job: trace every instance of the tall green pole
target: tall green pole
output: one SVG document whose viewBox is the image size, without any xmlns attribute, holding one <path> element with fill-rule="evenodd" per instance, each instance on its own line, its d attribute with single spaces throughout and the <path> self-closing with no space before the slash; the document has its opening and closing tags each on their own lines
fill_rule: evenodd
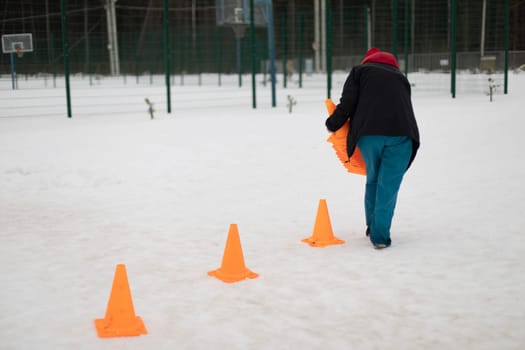
<svg viewBox="0 0 525 350">
<path fill-rule="evenodd" d="M 222 27 L 218 27 L 216 31 L 215 30 L 216 38 L 217 59 L 216 61 L 217 63 L 218 79 L 218 86 L 222 86 L 222 77 L 221 79 L 222 68 Z"/>
<path fill-rule="evenodd" d="M 451 45 L 450 51 L 451 59 L 450 57 L 451 65 L 451 90 L 452 98 L 456 98 L 456 72 L 457 44 L 457 0 L 451 0 L 451 23 L 450 36 L 451 34 L 450 43 L 450 47 Z"/>
<path fill-rule="evenodd" d="M 182 87 L 184 84 L 185 61 L 185 55 L 186 49 L 184 45 L 186 41 L 184 30 L 179 30 L 179 53 L 180 75 L 180 83 Z"/>
<path fill-rule="evenodd" d="M 508 67 L 510 39 L 510 0 L 505 0 L 504 8 L 505 13 L 504 15 L 505 19 L 504 30 L 505 31 L 504 36 L 504 51 L 505 49 L 504 56 L 504 94 L 508 94 Z"/>
<path fill-rule="evenodd" d="M 50 43 L 51 57 L 52 67 L 53 83 L 53 87 L 56 88 L 57 67 L 57 63 L 55 57 L 55 44 L 54 35 L 51 31 L 50 36 L 51 45 Z"/>
<path fill-rule="evenodd" d="M 299 18 L 299 22 L 298 41 L 298 56 L 299 84 L 299 88 L 302 88 L 302 84 L 303 62 L 303 42 L 304 20 L 304 15 L 301 14 Z"/>
<path fill-rule="evenodd" d="M 368 45 L 369 38 L 368 35 L 368 24 L 369 26 L 368 19 L 369 8 L 366 4 L 364 7 L 364 25 L 363 29 L 364 33 L 364 41 L 363 45 L 365 49 L 364 52 L 367 52 L 369 48 Z"/>
<path fill-rule="evenodd" d="M 94 85 L 93 84 L 92 66 L 91 57 L 90 42 L 89 37 L 89 33 L 87 33 L 86 36 L 85 41 L 86 39 L 86 51 L 87 67 L 89 78 L 90 86 Z"/>
<path fill-rule="evenodd" d="M 254 0 L 250 0 L 250 42 L 252 77 L 252 108 L 256 110 L 256 54 L 255 39 L 254 16 Z"/>
<path fill-rule="evenodd" d="M 168 0 L 164 0 L 164 50 L 165 72 L 165 78 L 167 101 L 167 112 L 171 114 L 171 94 L 170 87 L 171 83 L 170 79 L 171 57 L 170 43 L 169 36 L 169 13 Z"/>
<path fill-rule="evenodd" d="M 271 89 L 271 93 L 272 107 L 276 107 L 276 83 L 275 60 L 275 47 L 274 28 L 273 5 L 273 0 L 269 0 L 267 3 L 267 9 L 268 31 L 268 44 L 270 67 Z"/>
<path fill-rule="evenodd" d="M 287 86 L 287 68 L 286 64 L 287 60 L 287 42 L 288 38 L 287 37 L 287 23 L 286 16 L 284 13 L 281 18 L 281 24 L 283 52 L 282 62 L 283 72 L 283 87 L 286 88 Z"/>
<path fill-rule="evenodd" d="M 61 17 L 62 39 L 63 54 L 64 66 L 64 72 L 66 89 L 67 111 L 68 117 L 70 118 L 72 117 L 71 104 L 70 88 L 69 73 L 69 49 L 68 45 L 67 24 L 67 20 L 65 6 L 65 0 L 61 0 L 60 4 L 61 12 Z"/>
<path fill-rule="evenodd" d="M 332 20 L 331 5 L 330 0 L 325 0 L 326 16 L 326 47 L 326 59 L 327 81 L 327 98 L 331 98 L 332 78 Z"/>
<path fill-rule="evenodd" d="M 398 0 L 392 0 L 392 7 L 393 27 L 393 53 L 396 58 L 398 57 Z"/>
<path fill-rule="evenodd" d="M 90 42 L 89 37 L 90 37 L 88 25 L 89 24 L 88 7 L 88 0 L 84 0 L 84 25 L 85 47 L 85 51 L 86 65 L 87 73 L 89 77 L 89 82 L 91 87 L 93 85 L 93 81 L 91 71 L 91 65 Z"/>
<path fill-rule="evenodd" d="M 409 12 L 410 0 L 405 0 L 404 22 L 404 68 L 405 76 L 409 75 L 408 74 L 408 64 L 409 56 L 408 58 L 409 36 Z"/>
<path fill-rule="evenodd" d="M 134 54 L 135 60 L 134 64 L 136 80 L 136 84 L 139 84 L 140 77 L 139 72 L 140 58 L 139 53 L 139 49 L 140 35 L 141 34 L 137 33 L 135 43 L 135 50 Z"/>
<path fill-rule="evenodd" d="M 198 76 L 198 85 L 202 87 L 202 59 L 201 44 L 200 46 L 201 40 L 199 40 L 200 34 L 200 30 L 197 29 L 195 34 L 196 40 L 196 49 L 195 47 L 196 55 L 196 61 Z"/>
</svg>

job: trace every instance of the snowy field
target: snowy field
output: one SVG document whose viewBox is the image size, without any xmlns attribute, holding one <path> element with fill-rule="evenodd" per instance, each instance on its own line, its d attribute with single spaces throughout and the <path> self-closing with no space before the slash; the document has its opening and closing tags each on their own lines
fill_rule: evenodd
<svg viewBox="0 0 525 350">
<path fill-rule="evenodd" d="M 167 349 L 392 349 L 501 350 L 525 348 L 525 210 L 524 119 L 525 74 L 509 74 L 509 95 L 498 91 L 492 103 L 483 91 L 488 85 L 482 74 L 476 89 L 462 84 L 455 100 L 449 96 L 447 76 L 429 74 L 408 76 L 414 84 L 413 101 L 422 141 L 421 149 L 402 186 L 392 230 L 392 248 L 374 251 L 364 234 L 364 177 L 346 173 L 326 140 L 324 99 L 326 92 L 324 77 L 307 77 L 304 88 L 277 86 L 277 108 L 271 108 L 269 88 L 257 83 L 257 109 L 251 109 L 251 78 L 245 75 L 242 90 L 236 86 L 236 76 L 226 77 L 219 89 L 213 76 L 201 87 L 189 76 L 184 87 L 177 80 L 172 88 L 172 114 L 167 114 L 162 76 L 150 84 L 106 80 L 90 86 L 86 79 L 72 78 L 73 119 L 67 118 L 62 80 L 56 89 L 22 79 L 14 92 L 7 76 L 0 81 L 0 335 L 0 350 Z M 92 320 L 104 317 L 116 265 L 126 265 L 136 313 L 143 319 L 149 334 L 139 337 L 99 339 Z M 246 265 L 261 277 L 228 285 L 206 274 L 219 268 L 230 223 L 238 224 Z M 335 236 L 347 242 L 343 245 L 314 249 L 300 241 L 312 234 L 318 202 L 326 198 Z M 331 97 L 337 102 L 346 74 L 336 74 Z M 155 102 L 156 118 L 150 121 L 144 97 Z M 298 103 L 288 114 L 286 96 L 290 94 Z"/>
</svg>

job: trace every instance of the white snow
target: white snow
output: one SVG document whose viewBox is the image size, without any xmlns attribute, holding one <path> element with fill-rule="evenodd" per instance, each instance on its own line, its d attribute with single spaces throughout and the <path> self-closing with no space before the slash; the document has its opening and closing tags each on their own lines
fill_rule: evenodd
<svg viewBox="0 0 525 350">
<path fill-rule="evenodd" d="M 64 82 L 58 79 L 56 89 L 31 79 L 19 81 L 20 90 L 13 91 L 7 76 L 0 83 L 0 349 L 112 349 L 428 349 L 525 349 L 525 222 L 524 109 L 525 75 L 511 73 L 507 96 L 500 87 L 493 103 L 484 92 L 486 77 L 481 74 L 478 88 L 460 90 L 454 100 L 449 95 L 446 75 L 412 74 L 413 100 L 422 140 L 421 149 L 401 188 L 392 231 L 393 247 L 380 251 L 373 250 L 364 233 L 364 177 L 346 173 L 326 140 L 324 99 L 327 87 L 323 76 L 305 77 L 303 90 L 294 83 L 284 90 L 279 82 L 276 108 L 272 108 L 269 87 L 257 83 L 257 109 L 251 109 L 251 78 L 245 75 L 242 90 L 236 86 L 237 76 L 223 76 L 223 86 L 217 87 L 217 76 L 204 76 L 202 87 L 190 76 L 182 87 L 177 77 L 172 88 L 172 114 L 167 114 L 162 76 L 136 85 L 134 77 L 98 80 L 90 87 L 87 78 L 72 77 L 73 119 L 66 118 Z M 143 319 L 149 334 L 139 337 L 99 339 L 92 320 L 104 317 L 116 265 L 126 264 L 136 314 Z M 261 277 L 228 285 L 206 274 L 219 268 L 230 223 L 238 224 L 246 266 Z M 347 242 L 343 245 L 315 249 L 300 241 L 312 234 L 318 202 L 326 198 L 335 236 Z M 337 102 L 346 74 L 334 75 L 332 97 Z M 149 119 L 145 97 L 155 102 L 156 119 Z M 288 93 L 298 101 L 291 114 L 285 105 Z M 438 89 L 424 89 L 435 81 Z"/>
</svg>

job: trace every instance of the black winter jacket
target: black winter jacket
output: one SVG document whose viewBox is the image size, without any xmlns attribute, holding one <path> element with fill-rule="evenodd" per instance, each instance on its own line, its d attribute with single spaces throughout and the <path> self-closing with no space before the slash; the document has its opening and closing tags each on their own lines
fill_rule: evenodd
<svg viewBox="0 0 525 350">
<path fill-rule="evenodd" d="M 342 127 L 346 120 L 350 118 L 350 130 L 347 141 L 347 153 L 350 158 L 355 150 L 359 137 L 366 135 L 401 136 L 408 136 L 413 140 L 412 155 L 407 170 L 415 157 L 420 144 L 418 126 L 415 118 L 411 101 L 411 87 L 405 76 L 396 68 L 388 64 L 374 63 L 362 64 L 354 67 L 345 82 L 340 101 L 335 111 L 326 121 L 325 125 L 332 132 Z"/>
</svg>

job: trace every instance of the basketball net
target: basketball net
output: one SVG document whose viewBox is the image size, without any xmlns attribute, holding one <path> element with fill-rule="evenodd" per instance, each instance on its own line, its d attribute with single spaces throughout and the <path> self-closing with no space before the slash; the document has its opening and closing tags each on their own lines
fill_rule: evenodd
<svg viewBox="0 0 525 350">
<path fill-rule="evenodd" d="M 243 38 L 248 25 L 249 24 L 239 23 L 233 23 L 230 25 L 234 32 L 236 38 L 238 39 Z"/>
<path fill-rule="evenodd" d="M 16 50 L 15 51 L 18 57 L 19 58 L 23 57 L 23 53 L 22 48 L 18 47 L 14 49 Z"/>
</svg>

